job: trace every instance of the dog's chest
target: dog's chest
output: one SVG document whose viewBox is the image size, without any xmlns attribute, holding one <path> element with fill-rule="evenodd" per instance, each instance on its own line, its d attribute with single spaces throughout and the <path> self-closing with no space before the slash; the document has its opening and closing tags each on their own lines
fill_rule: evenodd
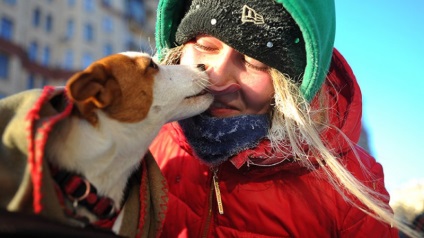
<svg viewBox="0 0 424 238">
<path fill-rule="evenodd" d="M 147 123 L 121 123 L 108 118 L 104 115 L 100 115 L 101 120 L 97 129 L 85 121 L 73 118 L 58 124 L 56 128 L 52 131 L 46 148 L 48 148 L 47 156 L 51 163 L 63 169 L 81 174 L 97 188 L 99 194 L 107 196 L 113 199 L 118 204 L 122 200 L 123 192 L 128 179 L 132 172 L 137 169 L 151 141 L 157 133 L 159 127 L 153 130 L 145 125 Z"/>
</svg>

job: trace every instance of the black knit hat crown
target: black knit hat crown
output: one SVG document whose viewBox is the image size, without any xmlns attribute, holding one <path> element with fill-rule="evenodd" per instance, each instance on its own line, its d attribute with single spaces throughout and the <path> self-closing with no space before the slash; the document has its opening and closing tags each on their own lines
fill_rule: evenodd
<svg viewBox="0 0 424 238">
<path fill-rule="evenodd" d="M 238 51 L 263 63 L 278 70 L 282 73 L 289 75 L 294 80 L 300 83 L 306 66 L 306 55 L 304 39 L 298 26 L 288 12 L 283 8 L 282 4 L 278 3 L 273 0 L 192 0 L 186 13 L 176 31 L 176 43 L 182 44 L 192 39 L 198 35 L 203 34 L 214 36 Z"/>
</svg>

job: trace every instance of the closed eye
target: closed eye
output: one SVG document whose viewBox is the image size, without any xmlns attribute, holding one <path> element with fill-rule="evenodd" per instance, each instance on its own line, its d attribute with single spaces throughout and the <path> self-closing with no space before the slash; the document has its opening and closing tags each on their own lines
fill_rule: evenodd
<svg viewBox="0 0 424 238">
<path fill-rule="evenodd" d="M 216 48 L 203 45 L 196 42 L 195 44 L 194 42 L 194 47 L 202 51 L 209 52 L 217 51 L 218 49 Z"/>
<path fill-rule="evenodd" d="M 269 69 L 269 67 L 268 66 L 253 58 L 249 57 L 245 55 L 244 56 L 243 60 L 246 66 L 246 67 L 251 68 L 258 71 L 268 71 Z"/>
<path fill-rule="evenodd" d="M 246 67 L 251 68 L 258 71 L 268 71 L 269 69 L 269 67 L 267 66 L 258 66 L 254 64 L 249 62 L 246 60 L 244 60 L 244 62 L 246 66 Z"/>
</svg>

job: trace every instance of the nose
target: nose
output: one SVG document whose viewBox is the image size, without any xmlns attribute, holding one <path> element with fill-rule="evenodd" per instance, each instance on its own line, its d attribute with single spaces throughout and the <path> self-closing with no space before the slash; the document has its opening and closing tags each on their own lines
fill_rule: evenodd
<svg viewBox="0 0 424 238">
<path fill-rule="evenodd" d="M 206 65 L 204 64 L 198 64 L 197 67 L 199 69 L 202 71 L 206 71 Z"/>
<path fill-rule="evenodd" d="M 231 48 L 227 48 L 226 50 L 221 51 L 221 53 L 212 59 L 209 59 L 209 62 L 205 65 L 206 71 L 209 75 L 210 85 L 207 89 L 211 94 L 216 95 L 221 95 L 233 93 L 238 91 L 242 88 L 239 83 L 239 76 L 240 74 L 238 66 L 237 61 L 240 57 L 238 52 Z"/>
</svg>

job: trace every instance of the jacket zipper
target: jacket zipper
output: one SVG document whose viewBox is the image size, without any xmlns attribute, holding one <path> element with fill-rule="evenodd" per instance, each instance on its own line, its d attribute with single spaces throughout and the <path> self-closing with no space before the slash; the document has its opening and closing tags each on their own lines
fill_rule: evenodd
<svg viewBox="0 0 424 238">
<path fill-rule="evenodd" d="M 222 201 L 221 194 L 219 186 L 218 176 L 217 175 L 218 169 L 214 169 L 213 172 L 213 178 L 212 180 L 216 198 L 218 209 L 219 214 L 224 214 L 223 206 Z"/>
<path fill-rule="evenodd" d="M 207 219 L 204 228 L 203 235 L 202 237 L 206 238 L 207 236 L 209 231 L 212 218 L 212 214 L 213 194 L 215 192 L 216 201 L 217 201 L 219 215 L 224 213 L 223 208 L 221 195 L 219 187 L 218 178 L 217 174 L 218 170 L 219 169 L 215 168 L 211 170 L 213 171 L 213 173 L 212 178 L 210 191 L 209 202 L 209 206 Z"/>
<path fill-rule="evenodd" d="M 208 213 L 205 225 L 204 226 L 203 233 L 202 237 L 205 238 L 207 237 L 211 221 L 212 217 L 212 208 L 213 190 L 213 186 L 211 186 L 209 197 L 209 206 Z"/>
</svg>

